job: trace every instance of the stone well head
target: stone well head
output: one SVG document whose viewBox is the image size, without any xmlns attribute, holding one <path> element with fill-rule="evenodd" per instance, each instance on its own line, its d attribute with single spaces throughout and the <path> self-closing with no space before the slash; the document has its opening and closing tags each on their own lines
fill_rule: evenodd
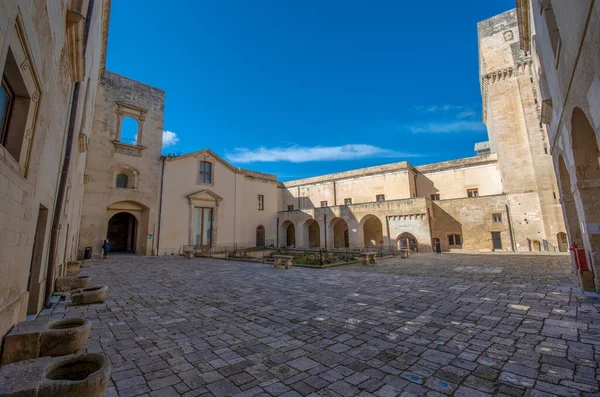
<svg viewBox="0 0 600 397">
<path fill-rule="evenodd" d="M 38 397 L 48 397 L 52 396 L 75 397 L 83 396 L 94 397 L 102 397 L 106 389 L 110 375 L 110 364 L 108 360 L 105 356 L 98 354 L 85 354 L 81 355 L 69 356 L 54 362 L 46 369 L 45 378 L 42 382 L 38 390 Z"/>
</svg>

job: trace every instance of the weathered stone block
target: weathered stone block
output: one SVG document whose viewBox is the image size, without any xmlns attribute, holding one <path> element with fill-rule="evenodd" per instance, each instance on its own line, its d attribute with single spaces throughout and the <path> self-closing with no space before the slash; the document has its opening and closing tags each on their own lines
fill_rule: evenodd
<svg viewBox="0 0 600 397">
<path fill-rule="evenodd" d="M 91 285 L 91 277 L 87 276 L 62 276 L 56 279 L 55 287 L 56 291 L 63 292 L 71 291 L 73 289 L 78 289 L 88 287 Z"/>
<path fill-rule="evenodd" d="M 27 360 L 45 356 L 58 356 L 71 354 L 81 349 L 88 337 L 91 330 L 91 323 L 89 320 L 80 318 L 72 318 L 55 321 L 49 323 L 43 320 L 27 321 L 18 323 L 5 338 L 1 362 L 3 365 L 19 361 Z"/>
<path fill-rule="evenodd" d="M 108 290 L 108 286 L 94 286 L 92 287 L 73 290 L 71 292 L 71 302 L 74 304 L 86 304 L 99 303 L 103 301 L 106 293 Z"/>
<path fill-rule="evenodd" d="M 9 364 L 0 367 L 0 378 L 4 380 L 0 384 L 0 397 L 49 397 L 53 396 L 70 397 L 102 397 L 107 387 L 111 369 L 109 361 L 105 356 L 98 354 L 84 354 L 65 357 L 46 357 Z"/>
</svg>

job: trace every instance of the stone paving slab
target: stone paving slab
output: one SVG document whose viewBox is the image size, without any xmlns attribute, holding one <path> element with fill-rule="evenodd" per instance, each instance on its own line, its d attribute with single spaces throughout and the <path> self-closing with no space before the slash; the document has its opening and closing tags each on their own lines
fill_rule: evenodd
<svg viewBox="0 0 600 397">
<path fill-rule="evenodd" d="M 96 261 L 81 273 L 91 275 L 97 283 L 110 286 L 105 303 L 70 307 L 63 300 L 46 316 L 57 319 L 67 316 L 83 316 L 93 321 L 92 333 L 86 345 L 87 351 L 106 353 L 113 365 L 112 380 L 105 396 L 447 396 L 600 396 L 600 298 L 582 293 L 575 285 L 567 256 L 419 254 L 410 259 L 386 259 L 373 266 L 354 265 L 327 269 L 296 268 L 282 273 L 268 265 L 200 258 L 113 256 L 108 261 Z"/>
</svg>

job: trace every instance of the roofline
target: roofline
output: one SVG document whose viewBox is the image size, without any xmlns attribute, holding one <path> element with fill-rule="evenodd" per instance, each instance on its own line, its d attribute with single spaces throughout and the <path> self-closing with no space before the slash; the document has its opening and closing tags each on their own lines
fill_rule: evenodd
<svg viewBox="0 0 600 397">
<path fill-rule="evenodd" d="M 237 174 L 239 174 L 275 182 L 277 182 L 277 176 L 275 175 L 251 170 L 247 170 L 239 167 L 235 167 L 214 152 L 210 148 L 206 148 L 200 150 L 176 156 L 160 156 L 167 161 L 174 161 L 186 158 L 199 156 L 197 155 L 202 154 L 208 154 L 213 157 L 217 160 L 222 163 L 231 171 Z"/>
</svg>

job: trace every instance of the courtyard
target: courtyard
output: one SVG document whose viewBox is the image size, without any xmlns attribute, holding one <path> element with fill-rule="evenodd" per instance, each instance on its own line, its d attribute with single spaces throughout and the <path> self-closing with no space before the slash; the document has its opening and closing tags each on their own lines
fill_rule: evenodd
<svg viewBox="0 0 600 397">
<path fill-rule="evenodd" d="M 412 259 L 387 258 L 374 265 L 354 265 L 325 269 L 294 268 L 290 270 L 274 270 L 270 265 L 203 258 L 114 256 L 105 261 L 96 261 L 81 273 L 91 275 L 94 283 L 110 286 L 105 303 L 86 306 L 69 306 L 68 298 L 41 313 L 41 317 L 83 316 L 93 321 L 92 333 L 86 345 L 88 352 L 103 352 L 112 360 L 112 379 L 105 396 L 303 396 L 423 396 L 453 395 L 458 396 L 597 396 L 599 392 L 600 326 L 600 300 L 596 294 L 582 294 L 571 271 L 568 255 L 417 254 Z"/>
</svg>

